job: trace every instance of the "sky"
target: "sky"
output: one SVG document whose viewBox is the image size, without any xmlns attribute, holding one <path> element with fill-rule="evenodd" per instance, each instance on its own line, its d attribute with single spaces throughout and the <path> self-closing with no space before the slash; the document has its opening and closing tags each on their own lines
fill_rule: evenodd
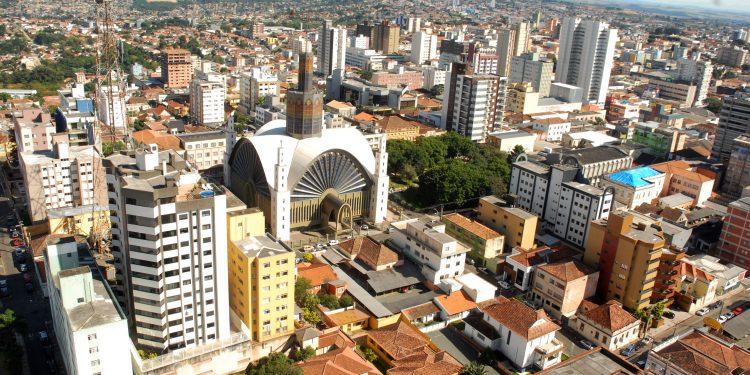
<svg viewBox="0 0 750 375">
<path fill-rule="evenodd" d="M 678 6 L 682 4 L 689 5 L 693 5 L 707 7 L 717 7 L 728 10 L 731 9 L 747 11 L 750 11 L 750 0 L 672 0 L 667 3 L 673 6 Z M 645 0 L 645 2 L 658 2 L 653 0 Z"/>
</svg>

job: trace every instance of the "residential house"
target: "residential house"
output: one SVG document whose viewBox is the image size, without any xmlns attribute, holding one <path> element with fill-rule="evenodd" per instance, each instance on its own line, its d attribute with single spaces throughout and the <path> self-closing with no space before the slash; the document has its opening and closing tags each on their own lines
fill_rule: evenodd
<svg viewBox="0 0 750 375">
<path fill-rule="evenodd" d="M 562 316 L 569 317 L 574 315 L 583 300 L 594 296 L 597 287 L 599 272 L 577 261 L 571 261 L 544 264 L 537 267 L 533 283 L 531 302 L 543 308 L 552 316 L 559 320 Z"/>
<path fill-rule="evenodd" d="M 695 171 L 691 165 L 683 161 L 674 160 L 668 162 L 652 165 L 652 168 L 665 174 L 665 181 L 663 187 L 662 195 L 682 194 L 693 198 L 693 206 L 702 206 L 710 198 L 713 191 L 715 179 Z"/>
<path fill-rule="evenodd" d="M 434 302 L 430 301 L 429 302 L 406 309 L 401 311 L 403 317 L 416 326 L 428 324 L 430 322 L 434 321 L 440 312 L 440 308 L 437 307 Z"/>
<path fill-rule="evenodd" d="M 616 351 L 627 346 L 631 343 L 639 339 L 638 332 L 639 334 L 640 321 L 624 309 L 621 304 L 613 300 L 611 300 L 601 305 L 597 305 L 588 301 L 584 301 L 581 306 L 575 319 L 571 319 L 568 324 L 572 329 L 597 346 L 601 346 L 609 350 Z"/>
<path fill-rule="evenodd" d="M 304 262 L 297 265 L 297 278 L 304 278 L 311 282 L 311 286 L 310 293 L 317 294 L 329 283 L 338 280 L 338 278 L 330 265 L 319 263 L 308 263 Z"/>
<path fill-rule="evenodd" d="M 440 316 L 441 320 L 450 322 L 462 319 L 469 315 L 471 311 L 477 308 L 477 305 L 465 291 L 459 290 L 446 295 L 440 295 L 433 298 L 433 301 L 440 310 Z"/>
<path fill-rule="evenodd" d="M 297 365 L 302 371 L 303 375 L 383 375 L 371 362 L 364 359 L 350 347 L 343 348 L 334 350 L 299 363 Z"/>
<path fill-rule="evenodd" d="M 645 370 L 658 374 L 683 375 L 704 374 L 709 375 L 732 374 L 743 374 L 750 366 L 750 351 L 736 344 L 730 344 L 710 334 L 695 330 L 680 338 L 672 343 L 650 351 L 645 365 Z"/>
<path fill-rule="evenodd" d="M 504 278 L 512 285 L 524 292 L 529 291 L 533 285 L 533 278 L 536 268 L 540 265 L 561 260 L 570 259 L 578 253 L 568 248 L 551 248 L 547 246 L 543 246 L 528 250 L 518 247 L 514 248 L 512 254 L 506 258 L 506 262 L 504 266 Z"/>
</svg>

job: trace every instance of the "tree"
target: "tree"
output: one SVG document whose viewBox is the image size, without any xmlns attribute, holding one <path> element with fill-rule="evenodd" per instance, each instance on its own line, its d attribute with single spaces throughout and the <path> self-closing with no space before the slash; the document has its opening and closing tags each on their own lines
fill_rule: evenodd
<svg viewBox="0 0 750 375">
<path fill-rule="evenodd" d="M 338 302 L 341 307 L 349 307 L 353 305 L 353 301 L 352 297 L 347 294 L 345 294 L 340 297 Z"/>
<path fill-rule="evenodd" d="M 298 361 L 304 361 L 315 356 L 315 349 L 310 346 L 307 346 L 302 349 L 296 351 L 295 354 L 295 359 Z"/>
<path fill-rule="evenodd" d="M 721 99 L 713 97 L 708 97 L 703 101 L 706 105 L 706 109 L 707 109 L 715 114 L 719 114 L 723 105 L 723 103 Z"/>
<path fill-rule="evenodd" d="M 424 192 L 430 192 L 429 196 L 426 194 L 422 197 L 427 200 L 424 202 L 430 204 L 439 203 L 450 203 L 454 202 L 461 205 L 468 199 L 478 197 L 484 195 L 487 191 L 488 181 L 486 171 L 482 171 L 474 165 L 468 164 L 461 160 L 453 159 L 445 163 L 432 169 L 426 171 L 420 178 L 420 190 Z"/>
<path fill-rule="evenodd" d="M 364 357 L 367 361 L 372 362 L 376 361 L 379 357 L 378 356 L 372 349 L 368 347 L 361 348 L 361 350 Z"/>
<path fill-rule="evenodd" d="M 311 253 L 304 253 L 302 257 L 304 262 L 312 262 L 314 258 L 313 254 Z"/>
<path fill-rule="evenodd" d="M 311 324 L 312 325 L 316 325 L 321 322 L 321 318 L 318 314 L 313 308 L 303 307 L 302 310 L 302 316 L 303 320 Z"/>
<path fill-rule="evenodd" d="M 364 70 L 360 72 L 360 77 L 365 80 L 369 80 L 372 79 L 373 75 L 373 71 L 369 70 Z"/>
<path fill-rule="evenodd" d="M 290 359 L 281 353 L 271 353 L 269 356 L 262 358 L 255 364 L 249 364 L 244 373 L 247 375 L 302 375 L 302 370 L 294 365 L 291 359 Z"/>
<path fill-rule="evenodd" d="M 658 302 L 660 303 L 654 304 L 651 308 L 651 314 L 655 320 L 658 320 L 662 318 L 664 312 L 665 306 L 666 305 L 662 302 Z"/>
<path fill-rule="evenodd" d="M 436 84 L 438 85 L 434 85 L 430 90 L 430 95 L 434 97 L 436 97 L 442 95 L 444 91 L 444 84 Z"/>
<path fill-rule="evenodd" d="M 520 155 L 526 152 L 522 145 L 518 145 L 514 146 L 513 150 L 508 154 L 508 162 L 511 163 L 515 162 L 516 158 Z"/>
<path fill-rule="evenodd" d="M 340 308 L 339 300 L 338 299 L 335 295 L 327 294 L 323 294 L 319 296 L 319 300 L 320 304 L 330 309 L 334 310 Z"/>
<path fill-rule="evenodd" d="M 4 102 L 4 103 L 11 99 L 12 98 L 10 94 L 6 93 L 0 93 L 0 101 Z"/>
<path fill-rule="evenodd" d="M 312 284 L 309 279 L 303 277 L 299 277 L 295 282 L 295 301 L 298 305 L 302 306 L 302 302 L 304 299 L 306 294 L 309 294 L 308 290 L 312 289 Z"/>
<path fill-rule="evenodd" d="M 137 131 L 143 130 L 145 128 L 146 124 L 144 120 L 140 119 L 136 119 L 133 124 L 133 128 Z"/>
<path fill-rule="evenodd" d="M 479 363 L 475 362 L 470 362 L 463 367 L 460 373 L 460 375 L 486 375 L 486 370 L 485 366 Z"/>
</svg>

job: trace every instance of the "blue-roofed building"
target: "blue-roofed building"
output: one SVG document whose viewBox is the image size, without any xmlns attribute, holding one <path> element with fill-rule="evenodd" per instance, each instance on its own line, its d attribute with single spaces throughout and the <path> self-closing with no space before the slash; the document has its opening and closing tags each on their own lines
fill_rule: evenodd
<svg viewBox="0 0 750 375">
<path fill-rule="evenodd" d="M 605 188 L 610 186 L 614 188 L 615 192 L 615 201 L 627 206 L 632 209 L 643 203 L 651 203 L 658 199 L 662 191 L 665 178 L 665 174 L 647 166 L 618 172 L 604 176 L 601 181 L 601 187 Z"/>
</svg>

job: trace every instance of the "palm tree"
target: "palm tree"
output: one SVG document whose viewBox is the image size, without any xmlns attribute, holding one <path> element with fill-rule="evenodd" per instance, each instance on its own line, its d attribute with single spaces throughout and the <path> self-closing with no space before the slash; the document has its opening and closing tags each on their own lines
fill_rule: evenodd
<svg viewBox="0 0 750 375">
<path fill-rule="evenodd" d="M 465 365 L 462 369 L 460 373 L 460 375 L 486 375 L 486 370 L 485 366 L 479 363 L 475 362 L 470 362 L 469 364 Z"/>
</svg>

